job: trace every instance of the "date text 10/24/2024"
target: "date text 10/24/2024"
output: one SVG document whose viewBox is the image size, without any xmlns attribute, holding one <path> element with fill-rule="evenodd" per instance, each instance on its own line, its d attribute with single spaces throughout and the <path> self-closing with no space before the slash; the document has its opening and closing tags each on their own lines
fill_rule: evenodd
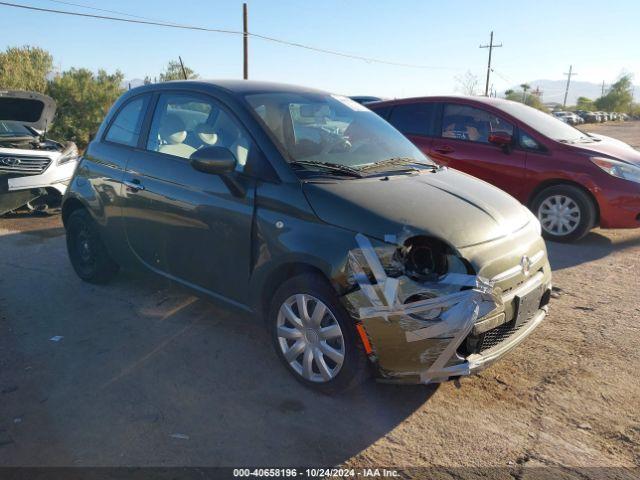
<svg viewBox="0 0 640 480">
<path fill-rule="evenodd" d="M 237 478 L 248 477 L 267 478 L 271 477 L 280 478 L 345 478 L 349 477 L 356 478 L 390 478 L 399 477 L 398 471 L 393 469 L 379 468 L 363 468 L 359 469 L 339 468 L 306 468 L 302 469 L 292 468 L 257 468 L 253 469 L 246 468 L 242 469 L 233 469 L 233 476 Z"/>
</svg>

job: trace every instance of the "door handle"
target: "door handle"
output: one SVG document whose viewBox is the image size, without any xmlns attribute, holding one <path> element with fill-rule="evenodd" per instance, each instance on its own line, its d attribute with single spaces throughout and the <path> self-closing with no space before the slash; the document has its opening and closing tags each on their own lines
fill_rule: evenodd
<svg viewBox="0 0 640 480">
<path fill-rule="evenodd" d="M 131 180 L 125 180 L 123 183 L 128 191 L 134 193 L 138 191 L 144 190 L 145 188 L 138 179 L 133 179 Z"/>
<path fill-rule="evenodd" d="M 442 145 L 444 146 L 439 146 L 434 148 L 434 149 L 436 152 L 445 154 L 452 153 L 454 150 L 454 148 L 448 145 Z"/>
</svg>

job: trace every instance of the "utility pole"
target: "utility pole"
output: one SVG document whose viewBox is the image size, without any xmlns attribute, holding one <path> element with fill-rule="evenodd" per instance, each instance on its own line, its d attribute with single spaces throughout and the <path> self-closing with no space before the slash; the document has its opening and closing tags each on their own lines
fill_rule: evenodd
<svg viewBox="0 0 640 480">
<path fill-rule="evenodd" d="M 485 96 L 488 96 L 489 90 L 489 81 L 491 69 L 492 50 L 495 48 L 502 47 L 502 44 L 493 44 L 493 31 L 491 31 L 490 36 L 490 43 L 487 45 L 480 45 L 479 48 L 488 48 L 489 50 L 488 65 L 487 70 L 485 90 Z"/>
<path fill-rule="evenodd" d="M 187 80 L 187 76 L 185 68 L 183 62 L 181 58 L 181 56 L 179 56 L 179 60 L 183 76 L 184 79 Z"/>
<path fill-rule="evenodd" d="M 604 96 L 605 86 L 605 82 L 603 79 L 601 90 L 601 96 Z"/>
<path fill-rule="evenodd" d="M 572 65 L 570 65 L 569 72 L 563 74 L 568 76 L 567 81 L 565 93 L 563 103 L 563 108 L 565 108 L 570 84 L 570 82 L 572 75 L 577 75 L 577 73 L 573 73 L 572 70 Z"/>
<path fill-rule="evenodd" d="M 247 4 L 243 2 L 243 79 L 248 80 L 248 19 Z"/>
</svg>

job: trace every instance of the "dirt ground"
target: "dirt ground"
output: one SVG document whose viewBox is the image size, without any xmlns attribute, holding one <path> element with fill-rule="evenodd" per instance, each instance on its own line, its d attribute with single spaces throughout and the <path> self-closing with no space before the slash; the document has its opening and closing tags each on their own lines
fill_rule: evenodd
<svg viewBox="0 0 640 480">
<path fill-rule="evenodd" d="M 489 474 L 480 467 L 494 467 L 491 477 L 527 478 L 538 470 L 528 467 L 556 467 L 557 477 L 600 478 L 638 474 L 621 468 L 640 468 L 640 349 L 640 229 L 622 231 L 596 230 L 575 245 L 548 244 L 556 289 L 549 316 L 527 341 L 483 374 L 436 387 L 369 384 L 339 397 L 324 397 L 301 387 L 278 363 L 262 326 L 248 318 L 238 317 L 150 276 L 120 275 L 114 283 L 100 288 L 82 283 L 74 274 L 67 259 L 60 216 L 32 217 L 17 215 L 0 221 L 0 465 L 113 466 L 262 466 L 446 467 L 429 474 L 446 478 L 480 478 Z M 640 122 L 586 126 L 586 131 L 596 131 L 640 146 Z M 406 470 L 408 476 L 424 476 L 425 470 Z"/>
</svg>

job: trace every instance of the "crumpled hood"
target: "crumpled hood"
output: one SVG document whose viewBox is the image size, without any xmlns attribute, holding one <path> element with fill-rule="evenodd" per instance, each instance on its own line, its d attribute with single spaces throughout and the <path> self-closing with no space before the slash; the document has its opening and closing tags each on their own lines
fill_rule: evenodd
<svg viewBox="0 0 640 480">
<path fill-rule="evenodd" d="M 640 166 L 640 152 L 624 142 L 607 136 L 589 133 L 594 137 L 599 139 L 601 141 L 582 145 L 580 143 L 579 148 L 585 153 L 592 155 L 601 155 L 628 162 L 629 163 Z"/>
<path fill-rule="evenodd" d="M 303 190 L 315 213 L 325 222 L 383 240 L 385 235 L 398 234 L 406 227 L 422 234 L 439 238 L 456 248 L 461 248 L 496 239 L 520 229 L 533 219 L 527 209 L 511 196 L 487 183 L 465 174 L 451 169 L 444 169 L 435 173 L 425 172 L 418 175 L 394 175 L 385 180 L 381 177 L 349 180 L 314 180 L 304 184 Z"/>
<path fill-rule="evenodd" d="M 52 123 L 56 110 L 56 102 L 50 97 L 36 92 L 20 91 L 6 91 L 0 90 L 0 120 L 6 120 L 15 121 L 39 131 L 42 132 Z"/>
</svg>

